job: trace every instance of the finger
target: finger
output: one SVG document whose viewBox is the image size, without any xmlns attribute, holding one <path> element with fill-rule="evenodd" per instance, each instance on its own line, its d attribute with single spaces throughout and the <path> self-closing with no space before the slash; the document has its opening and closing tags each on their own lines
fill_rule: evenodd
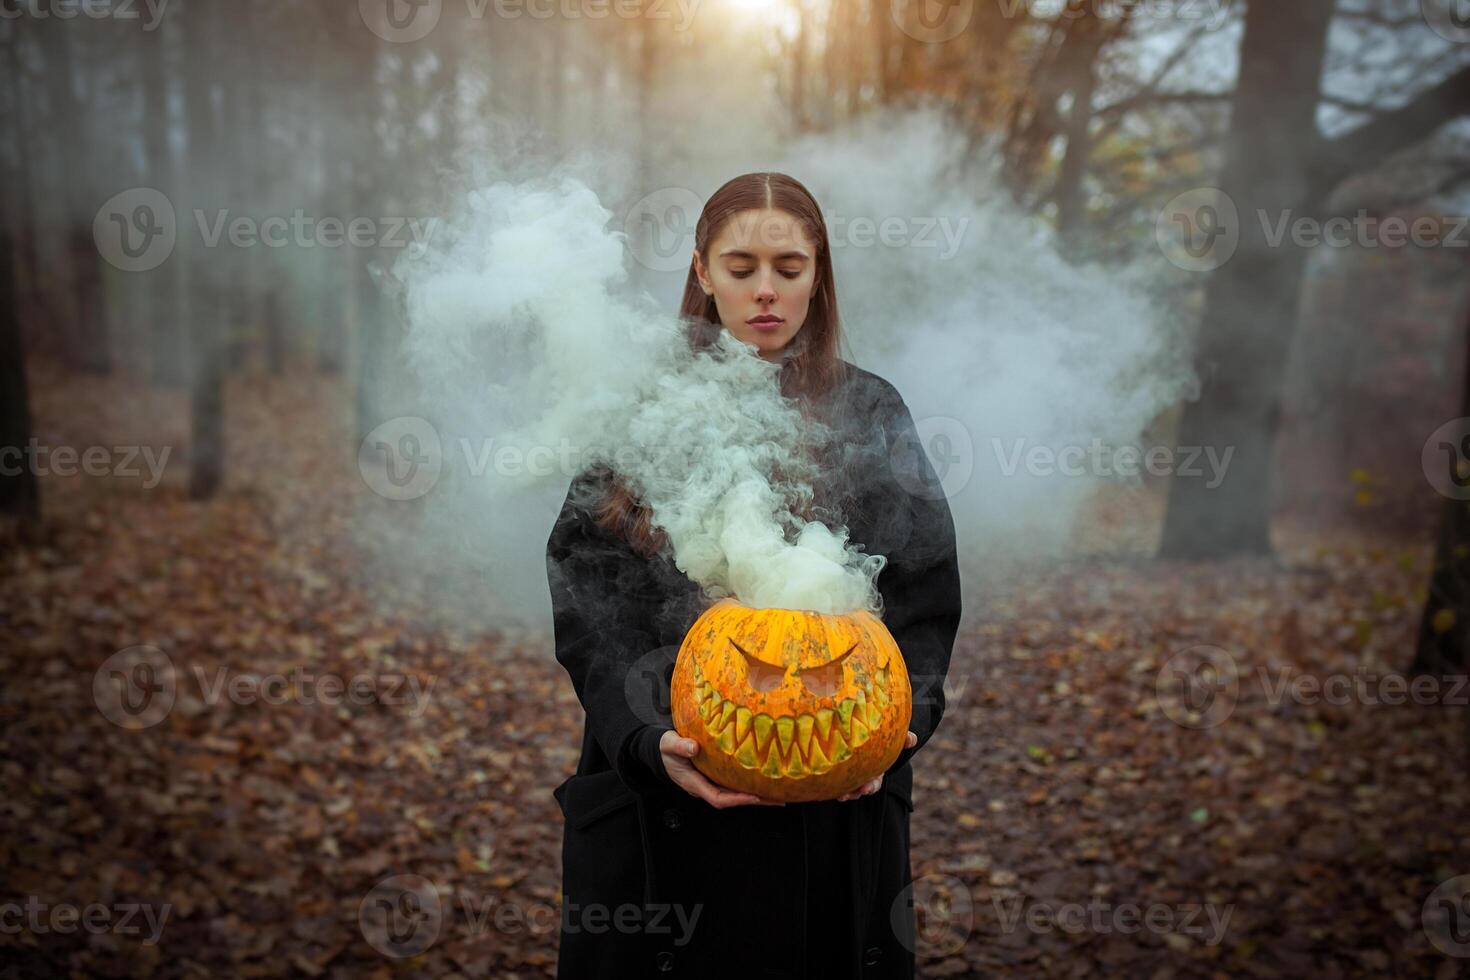
<svg viewBox="0 0 1470 980">
<path fill-rule="evenodd" d="M 691 774 L 697 778 L 696 789 L 699 796 L 711 805 L 720 808 L 741 805 L 761 804 L 770 805 L 785 805 L 767 800 L 755 795 L 731 790 L 715 783 L 695 770 Z"/>
<path fill-rule="evenodd" d="M 910 748 L 914 747 L 917 743 L 918 739 L 917 735 L 911 731 L 906 732 L 905 747 Z"/>
</svg>

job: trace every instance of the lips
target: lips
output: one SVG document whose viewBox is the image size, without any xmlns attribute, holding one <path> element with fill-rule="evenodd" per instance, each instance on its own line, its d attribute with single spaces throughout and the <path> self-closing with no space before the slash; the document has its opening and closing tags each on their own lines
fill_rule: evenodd
<svg viewBox="0 0 1470 980">
<path fill-rule="evenodd" d="M 699 717 L 719 748 L 745 769 L 759 771 L 769 777 L 800 778 L 824 773 L 852 757 L 852 749 L 862 745 L 882 722 L 880 707 L 889 704 L 887 667 L 877 670 L 869 683 L 859 688 L 856 697 L 841 700 L 836 706 L 794 716 L 774 717 L 765 713 L 755 713 L 722 697 L 703 675 L 696 662 L 693 670 Z"/>
</svg>

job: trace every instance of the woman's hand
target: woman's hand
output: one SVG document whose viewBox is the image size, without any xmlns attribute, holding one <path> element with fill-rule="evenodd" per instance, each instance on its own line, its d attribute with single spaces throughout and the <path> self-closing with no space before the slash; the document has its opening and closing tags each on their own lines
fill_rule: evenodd
<svg viewBox="0 0 1470 980">
<path fill-rule="evenodd" d="M 835 798 L 839 801 L 851 801 L 878 792 L 882 784 L 883 774 L 880 774 L 856 790 Z M 913 748 L 917 743 L 917 736 L 914 732 L 910 731 L 906 733 L 905 748 Z"/>
<path fill-rule="evenodd" d="M 686 792 L 718 809 L 742 805 L 761 805 L 784 806 L 784 803 L 765 799 L 756 795 L 734 791 L 715 784 L 696 769 L 691 761 L 699 750 L 698 742 L 683 737 L 671 729 L 664 732 L 660 739 L 659 748 L 665 769 L 672 781 Z"/>
</svg>

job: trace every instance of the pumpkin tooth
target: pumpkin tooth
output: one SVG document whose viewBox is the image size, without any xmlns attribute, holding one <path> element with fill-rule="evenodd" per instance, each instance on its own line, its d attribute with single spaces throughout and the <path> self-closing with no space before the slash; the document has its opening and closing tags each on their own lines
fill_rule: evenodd
<svg viewBox="0 0 1470 980">
<path fill-rule="evenodd" d="M 755 742 L 756 740 L 754 734 L 748 734 L 740 743 L 734 754 L 735 759 L 746 768 L 751 769 L 757 768 L 757 762 Z"/>
<path fill-rule="evenodd" d="M 865 688 L 859 687 L 856 692 L 856 702 L 860 709 L 866 704 L 866 697 Z"/>
<path fill-rule="evenodd" d="M 731 701 L 725 701 L 722 706 L 720 715 L 717 724 L 717 729 L 722 730 L 727 727 L 729 723 L 736 713 L 736 705 Z"/>
<path fill-rule="evenodd" d="M 788 755 L 794 736 L 795 722 L 789 717 L 783 717 L 776 720 L 777 735 L 780 745 L 780 751 L 782 756 Z"/>
<path fill-rule="evenodd" d="M 751 727 L 752 713 L 747 707 L 741 706 L 736 708 L 735 719 L 735 739 L 737 744 L 743 742 Z"/>
<path fill-rule="evenodd" d="M 842 730 L 838 729 L 833 734 L 830 756 L 834 764 L 843 762 L 851 758 L 853 754 L 843 736 Z"/>
<path fill-rule="evenodd" d="M 862 719 L 859 714 L 855 714 L 852 719 L 851 743 L 854 748 L 860 746 L 869 738 L 869 730 L 867 725 Z"/>
<path fill-rule="evenodd" d="M 877 687 L 881 692 L 886 693 L 888 685 L 888 672 L 886 667 L 876 669 L 875 676 Z"/>
<path fill-rule="evenodd" d="M 774 741 L 769 751 L 766 756 L 765 762 L 761 769 L 762 774 L 772 778 L 776 778 L 782 776 L 779 756 Z"/>
<path fill-rule="evenodd" d="M 853 699 L 849 698 L 839 703 L 837 710 L 838 719 L 838 728 L 841 733 L 845 735 L 850 733 L 851 716 L 856 703 Z"/>
<path fill-rule="evenodd" d="M 877 705 L 870 702 L 868 706 L 868 715 L 867 719 L 870 729 L 876 729 L 882 724 L 882 714 Z"/>
<path fill-rule="evenodd" d="M 797 744 L 802 756 L 809 756 L 814 728 L 814 718 L 809 714 L 802 714 L 797 719 Z"/>
<path fill-rule="evenodd" d="M 763 713 L 755 716 L 754 721 L 754 727 L 757 744 L 757 754 L 764 754 L 768 748 L 774 729 L 774 720 L 768 715 Z"/>
<path fill-rule="evenodd" d="M 719 748 L 727 754 L 733 753 L 735 748 L 734 732 L 733 727 L 728 725 L 716 736 L 716 743 Z"/>
<path fill-rule="evenodd" d="M 824 743 L 829 742 L 834 714 L 833 710 L 829 708 L 820 708 L 816 714 L 816 728 L 819 739 Z"/>
<path fill-rule="evenodd" d="M 819 775 L 831 769 L 833 765 L 823 750 L 820 741 L 814 741 L 811 747 L 810 766 L 812 773 Z"/>
<path fill-rule="evenodd" d="M 801 758 L 801 753 L 797 751 L 793 751 L 784 766 L 784 774 L 789 777 L 794 778 L 801 778 L 811 774 Z"/>
<path fill-rule="evenodd" d="M 873 702 L 882 707 L 886 707 L 892 700 L 881 682 L 873 687 Z"/>
</svg>

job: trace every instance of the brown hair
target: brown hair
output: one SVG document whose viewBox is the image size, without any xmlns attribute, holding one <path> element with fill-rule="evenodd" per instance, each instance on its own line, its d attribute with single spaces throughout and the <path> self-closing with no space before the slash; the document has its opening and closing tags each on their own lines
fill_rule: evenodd
<svg viewBox="0 0 1470 980">
<path fill-rule="evenodd" d="M 791 342 L 779 375 L 780 393 L 795 400 L 804 416 L 820 419 L 825 398 L 847 379 L 847 369 L 839 353 L 843 338 L 837 304 L 827 228 L 817 202 L 802 184 L 784 173 L 758 172 L 737 176 L 718 189 L 706 202 L 695 228 L 695 247 L 707 268 L 710 244 L 736 214 L 749 210 L 776 209 L 787 212 L 799 222 L 815 249 L 815 287 L 803 326 Z M 595 514 L 598 524 L 625 540 L 642 556 L 653 557 L 667 545 L 666 534 L 651 524 L 651 511 L 637 500 L 619 475 L 614 474 L 606 496 Z M 691 259 L 679 313 L 687 324 L 691 350 L 709 349 L 720 335 L 721 325 L 714 297 L 703 291 Z M 816 520 L 813 499 L 796 502 L 798 512 L 807 520 Z M 819 465 L 824 455 L 819 446 L 804 446 L 797 450 Z"/>
</svg>

